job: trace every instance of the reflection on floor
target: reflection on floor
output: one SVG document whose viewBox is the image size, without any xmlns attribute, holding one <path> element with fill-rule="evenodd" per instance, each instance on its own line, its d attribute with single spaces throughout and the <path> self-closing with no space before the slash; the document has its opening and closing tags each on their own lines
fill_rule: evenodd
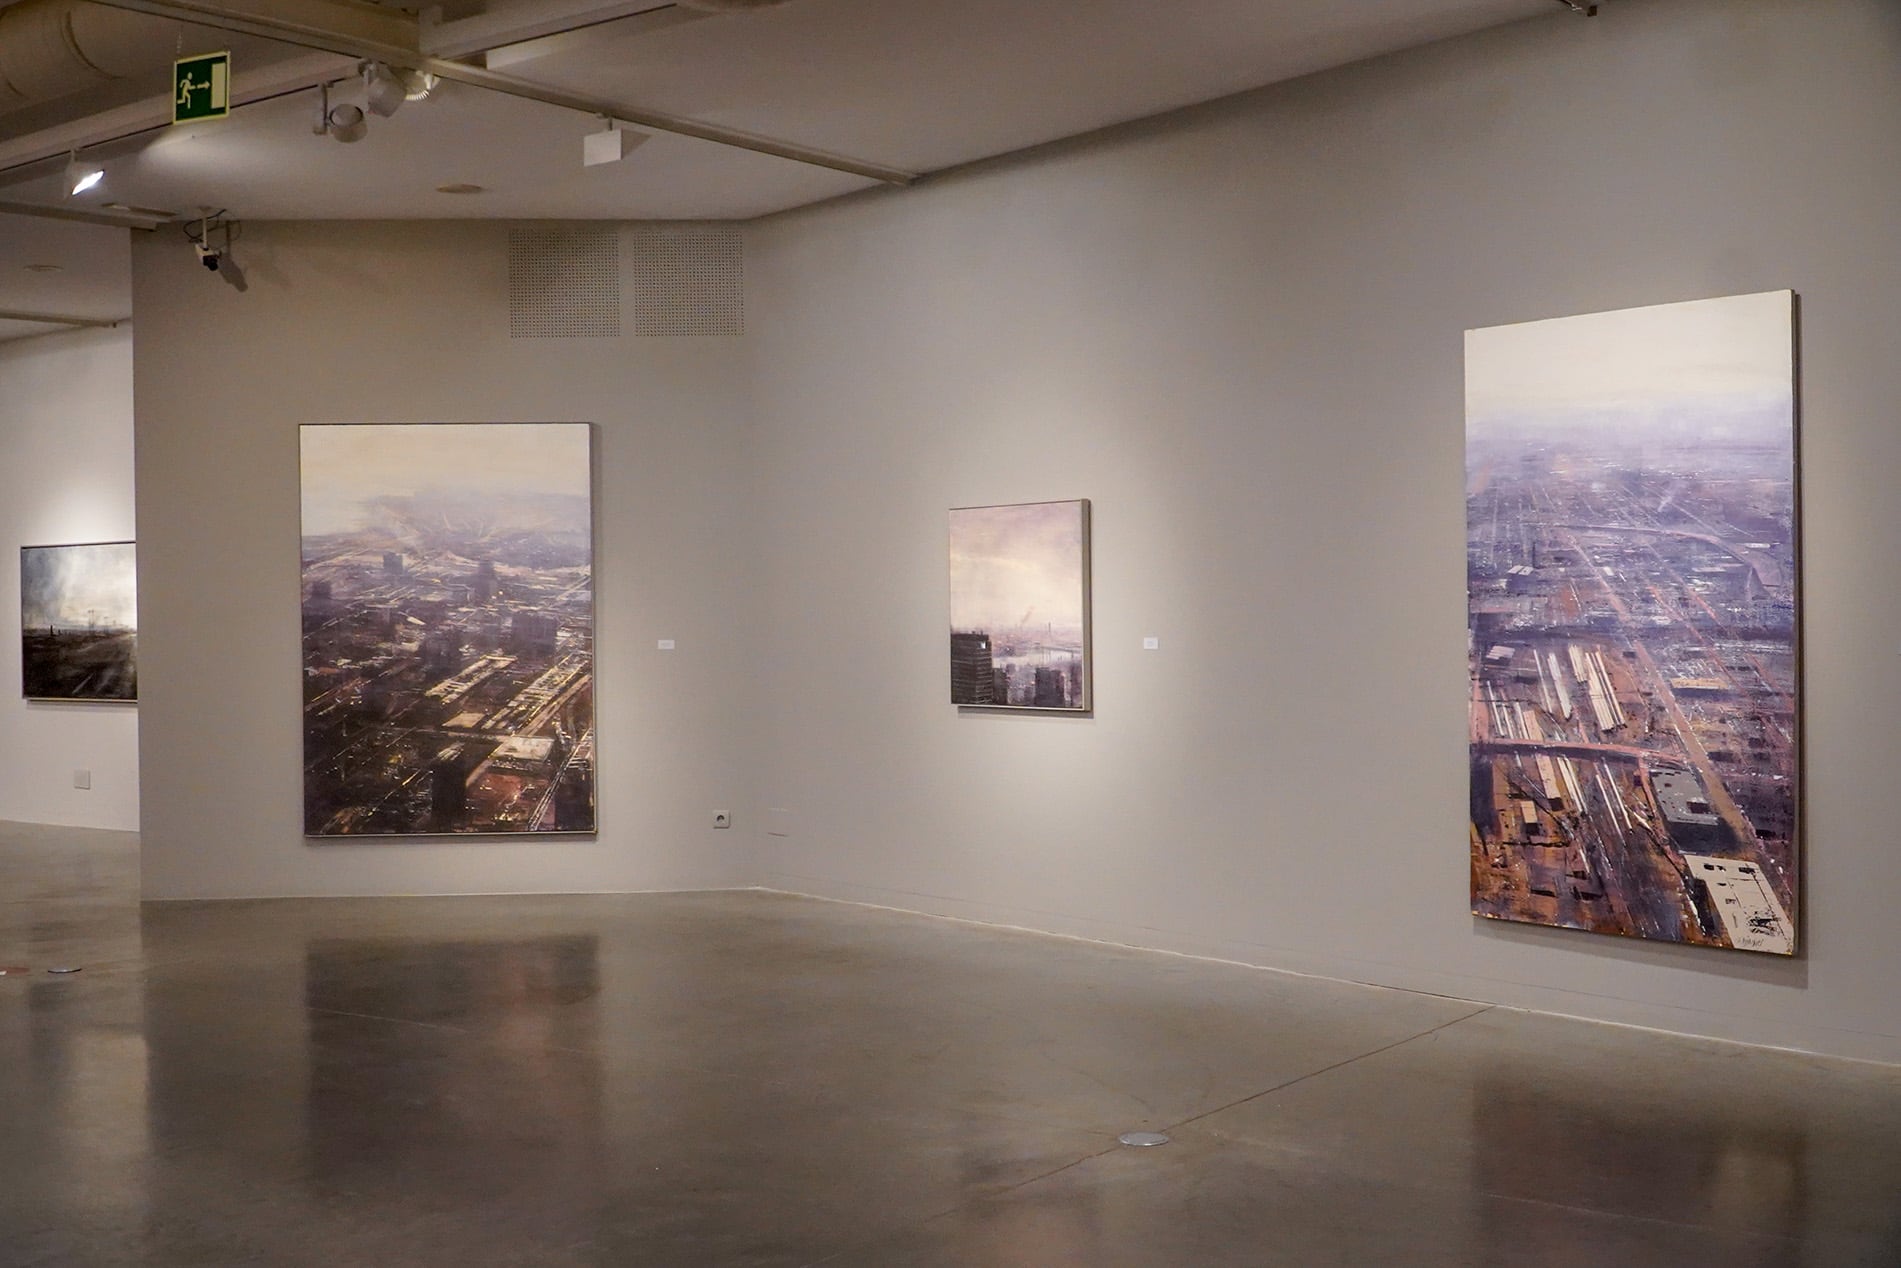
<svg viewBox="0 0 1901 1268">
<path fill-rule="evenodd" d="M 962 1266 L 1143 1265 L 1893 1265 L 1901 1262 L 1901 1072 L 1531 1016 L 1447 1001 L 760 893 L 561 898 L 286 901 L 135 906 L 136 842 L 124 835 L 0 825 L 0 967 L 32 967 L 0 981 L 0 1265 L 24 1265 L 694 1265 Z M 1118 1148 L 1119 1131 L 1168 1130 L 1164 1148 Z"/>
</svg>

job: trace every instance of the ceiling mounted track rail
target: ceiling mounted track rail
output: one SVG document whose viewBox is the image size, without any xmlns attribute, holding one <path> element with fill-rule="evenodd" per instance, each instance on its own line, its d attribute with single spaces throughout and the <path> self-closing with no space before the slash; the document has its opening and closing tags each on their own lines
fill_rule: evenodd
<svg viewBox="0 0 1901 1268">
<path fill-rule="evenodd" d="M 426 55 L 418 49 L 418 30 L 406 14 L 338 0 L 295 0 L 241 7 L 215 0 L 92 0 L 107 7 L 175 19 L 333 54 L 377 61 L 475 87 L 597 117 L 604 116 L 638 128 L 697 139 L 894 185 L 908 185 L 918 180 L 917 174 L 767 137 L 605 99 L 568 92 L 454 60 Z M 366 22 L 364 10 L 373 10 Z"/>
<path fill-rule="evenodd" d="M 31 323 L 76 328 L 115 328 L 130 318 L 112 319 L 87 318 L 45 313 L 28 312 L 0 309 L 0 321 Z"/>
<path fill-rule="evenodd" d="M 92 210 L 71 206 L 49 205 L 0 200 L 0 216 L 16 215 L 138 230 L 150 230 L 169 217 L 169 213 L 162 215 L 143 216 L 136 213 L 114 213 L 102 210 Z"/>
</svg>

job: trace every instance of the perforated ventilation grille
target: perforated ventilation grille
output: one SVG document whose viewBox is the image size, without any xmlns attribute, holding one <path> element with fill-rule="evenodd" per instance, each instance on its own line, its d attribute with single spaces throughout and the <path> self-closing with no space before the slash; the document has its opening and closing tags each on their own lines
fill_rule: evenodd
<svg viewBox="0 0 1901 1268">
<path fill-rule="evenodd" d="M 655 223 L 630 225 L 627 232 L 628 281 L 632 291 L 633 333 L 644 336 L 700 336 L 739 335 L 744 333 L 742 236 L 736 227 L 729 225 Z"/>
<path fill-rule="evenodd" d="M 568 337 L 619 337 L 621 333 L 621 268 L 618 228 L 611 225 L 510 229 L 508 257 L 510 334 L 517 338 Z"/>
</svg>

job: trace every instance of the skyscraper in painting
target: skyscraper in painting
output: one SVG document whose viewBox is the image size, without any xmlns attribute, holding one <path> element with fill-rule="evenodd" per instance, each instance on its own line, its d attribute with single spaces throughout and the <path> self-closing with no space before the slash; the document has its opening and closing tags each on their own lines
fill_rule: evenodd
<svg viewBox="0 0 1901 1268">
<path fill-rule="evenodd" d="M 997 703 L 997 675 L 992 662 L 989 636 L 985 633 L 951 632 L 952 699 L 954 703 L 965 705 L 987 705 Z"/>
</svg>

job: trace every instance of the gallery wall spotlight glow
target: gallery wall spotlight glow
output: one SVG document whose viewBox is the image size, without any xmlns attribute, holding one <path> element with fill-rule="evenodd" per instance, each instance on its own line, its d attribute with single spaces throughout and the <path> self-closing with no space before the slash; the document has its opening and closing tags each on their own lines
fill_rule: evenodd
<svg viewBox="0 0 1901 1268">
<path fill-rule="evenodd" d="M 98 165 L 81 162 L 76 151 L 70 154 L 64 177 L 68 197 L 75 197 L 91 190 L 100 184 L 104 175 L 104 169 Z"/>
</svg>

